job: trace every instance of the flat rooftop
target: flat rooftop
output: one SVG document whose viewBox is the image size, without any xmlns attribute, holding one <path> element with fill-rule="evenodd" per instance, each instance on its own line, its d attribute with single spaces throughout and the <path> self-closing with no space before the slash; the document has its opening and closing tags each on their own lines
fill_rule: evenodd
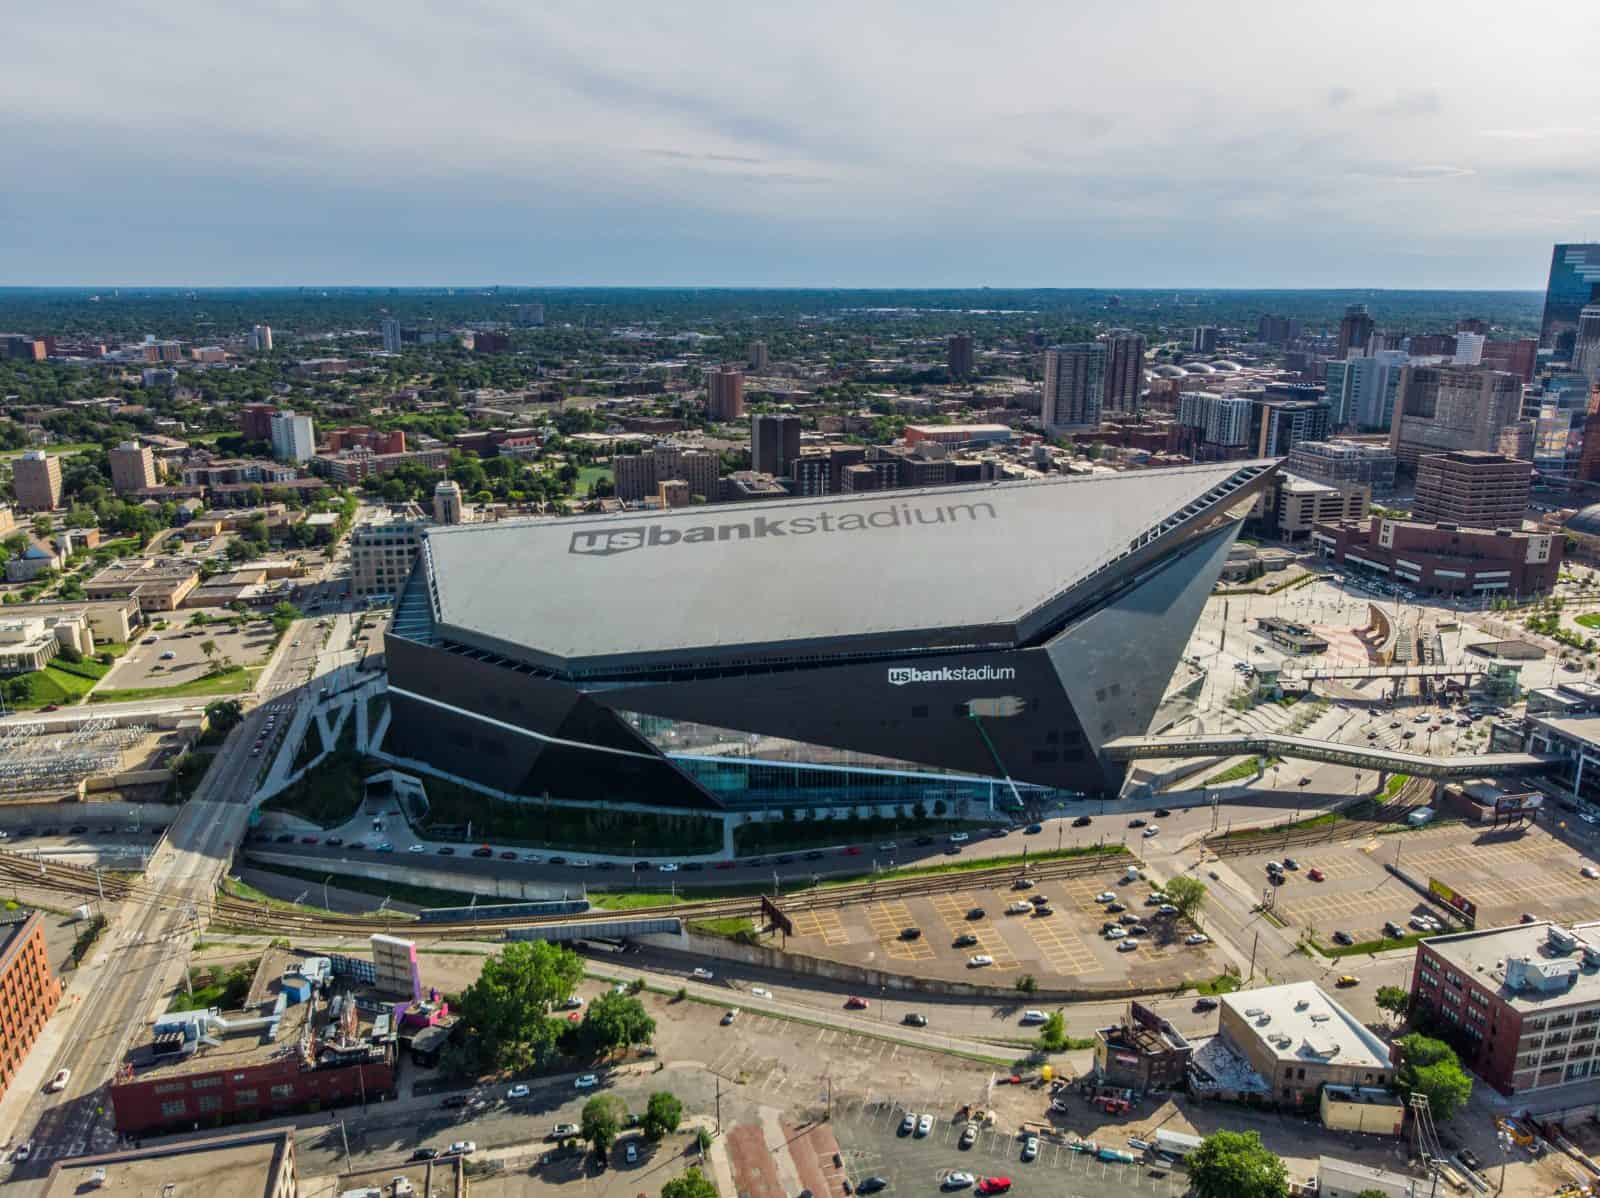
<svg viewBox="0 0 1600 1198">
<path fill-rule="evenodd" d="M 151 1148 L 67 1159 L 52 1166 L 42 1198 L 73 1198 L 88 1193 L 148 1198 L 274 1198 L 281 1158 L 292 1150 L 292 1128 L 276 1128 L 198 1140 L 183 1141 Z M 90 1177 L 100 1168 L 105 1170 L 105 1181 L 98 1189 L 90 1189 Z"/>
<path fill-rule="evenodd" d="M 787 646 L 893 633 L 928 636 L 908 648 L 992 645 L 1014 640 L 1019 621 L 1048 607 L 1101 565 L 1127 552 L 1141 535 L 1172 518 L 1206 509 L 1198 502 L 1236 478 L 1259 478 L 1269 460 L 1111 474 L 697 507 L 664 512 L 430 528 L 425 559 L 436 591 L 438 624 L 444 636 L 540 664 L 679 652 L 690 649 Z"/>
<path fill-rule="evenodd" d="M 1256 1037 L 1272 1051 L 1279 1062 L 1321 1063 L 1387 1071 L 1393 1068 L 1384 1044 L 1313 982 L 1307 981 L 1226 994 L 1219 1000 L 1253 1031 Z"/>
<path fill-rule="evenodd" d="M 1527 1013 L 1558 1007 L 1600 1002 L 1600 968 L 1586 964 L 1581 947 L 1563 951 L 1549 944 L 1550 928 L 1561 927 L 1579 941 L 1600 948 L 1600 921 L 1563 925 L 1540 919 L 1531 923 L 1476 930 L 1430 938 L 1423 942 L 1434 955 L 1516 1009 Z M 1543 990 L 1527 985 L 1507 985 L 1507 963 L 1515 959 L 1524 959 L 1534 975 L 1549 972 L 1551 989 Z"/>
<path fill-rule="evenodd" d="M 1529 722 L 1538 728 L 1543 728 L 1572 740 L 1590 745 L 1600 745 L 1600 713 L 1568 716 L 1542 715 L 1529 717 Z"/>
</svg>

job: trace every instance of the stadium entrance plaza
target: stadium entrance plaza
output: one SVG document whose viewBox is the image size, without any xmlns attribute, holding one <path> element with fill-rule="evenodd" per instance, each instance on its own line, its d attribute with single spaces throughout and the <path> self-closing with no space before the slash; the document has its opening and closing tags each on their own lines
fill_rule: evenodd
<svg viewBox="0 0 1600 1198">
<path fill-rule="evenodd" d="M 1032 890 L 1015 890 L 1006 885 L 796 912 L 788 947 L 792 952 L 895 973 L 1009 988 L 1022 973 L 1034 974 L 1042 988 L 1111 983 L 1156 991 L 1216 977 L 1222 961 L 1210 946 L 1187 946 L 1182 940 L 1195 929 L 1181 920 L 1161 918 L 1144 901 L 1154 887 L 1149 881 L 1122 882 L 1124 870 L 1138 862 L 1130 856 L 1115 867 L 1079 877 L 1040 880 Z M 1109 891 L 1150 929 L 1135 951 L 1121 951 L 1100 933 L 1102 923 L 1117 919 L 1094 896 Z M 1037 896 L 1047 898 L 1053 914 L 1007 913 L 1008 905 Z M 967 963 L 975 954 L 993 957 L 993 964 L 974 968 Z M 953 941 L 966 934 L 976 938 L 976 943 L 955 948 Z M 917 939 L 902 938 L 907 928 L 920 929 Z M 982 918 L 967 918 L 976 908 L 983 911 Z"/>
<path fill-rule="evenodd" d="M 1312 931 L 1319 942 L 1328 946 L 1335 931 L 1347 931 L 1357 943 L 1377 938 L 1386 920 L 1405 926 L 1415 913 L 1440 914 L 1437 907 L 1389 873 L 1384 866 L 1394 864 L 1424 883 L 1434 877 L 1476 904 L 1479 928 L 1518 923 L 1523 912 L 1567 923 L 1600 918 L 1600 882 L 1582 877 L 1580 870 L 1594 859 L 1591 844 L 1569 828 L 1548 829 L 1541 825 L 1489 827 L 1448 824 L 1352 840 L 1274 848 L 1271 837 L 1264 837 L 1261 852 L 1227 859 L 1220 864 L 1237 876 L 1237 884 L 1260 891 L 1266 884 L 1266 862 L 1292 856 L 1300 869 L 1286 872 L 1284 884 L 1275 887 L 1275 911 L 1297 928 Z M 1308 877 L 1314 867 L 1326 876 L 1320 883 Z"/>
</svg>

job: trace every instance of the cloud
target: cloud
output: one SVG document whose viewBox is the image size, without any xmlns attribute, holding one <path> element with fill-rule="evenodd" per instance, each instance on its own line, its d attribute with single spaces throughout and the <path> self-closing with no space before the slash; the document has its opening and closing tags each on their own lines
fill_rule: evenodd
<svg viewBox="0 0 1600 1198">
<path fill-rule="evenodd" d="M 1343 107 L 1355 94 L 1351 89 L 1341 86 L 1334 86 L 1328 90 L 1326 99 L 1329 107 L 1335 109 Z"/>
</svg>

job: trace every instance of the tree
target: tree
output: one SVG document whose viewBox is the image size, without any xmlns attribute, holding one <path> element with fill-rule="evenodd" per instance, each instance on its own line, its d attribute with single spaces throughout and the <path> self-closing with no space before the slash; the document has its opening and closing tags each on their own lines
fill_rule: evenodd
<svg viewBox="0 0 1600 1198">
<path fill-rule="evenodd" d="M 639 1000 L 632 996 L 609 992 L 589 1003 L 580 1026 L 580 1040 L 590 1052 L 598 1054 L 629 1046 L 649 1044 L 655 1030 L 655 1021 L 648 1014 Z"/>
<path fill-rule="evenodd" d="M 713 1182 L 696 1168 L 691 1167 L 682 1175 L 667 1182 L 661 1190 L 661 1198 L 717 1198 L 717 1189 Z"/>
<path fill-rule="evenodd" d="M 547 1062 L 554 1054 L 558 1028 L 547 1013 L 570 997 L 582 976 L 582 961 L 570 950 L 548 942 L 520 942 L 507 945 L 501 952 L 487 959 L 478 979 L 461 996 L 461 1014 L 469 1040 L 481 1057 L 494 1066 L 524 1068 Z"/>
<path fill-rule="evenodd" d="M 242 720 L 242 706 L 239 700 L 226 699 L 228 700 L 216 700 L 206 706 L 205 713 L 210 727 L 223 733 L 228 732 Z"/>
<path fill-rule="evenodd" d="M 1191 1189 L 1198 1198 L 1286 1198 L 1288 1191 L 1287 1171 L 1281 1159 L 1262 1145 L 1258 1132 L 1245 1133 L 1221 1131 L 1206 1137 L 1201 1146 L 1189 1158 Z"/>
<path fill-rule="evenodd" d="M 614 1141 L 623 1123 L 624 1113 L 620 1099 L 607 1093 L 590 1099 L 583 1108 L 580 1119 L 580 1135 L 592 1145 L 597 1152 L 604 1154 Z"/>
<path fill-rule="evenodd" d="M 1030 973 L 1024 973 L 1019 975 L 1014 984 L 1016 991 L 1023 993 L 1033 993 L 1039 988 L 1035 976 Z"/>
<path fill-rule="evenodd" d="M 1381 1190 L 1370 1188 L 1359 1191 L 1355 1198 L 1388 1198 L 1387 1192 Z"/>
<path fill-rule="evenodd" d="M 680 1124 L 682 1116 L 682 1103 L 671 1092 L 659 1091 L 650 1095 L 642 1124 L 645 1134 L 654 1140 L 658 1140 L 676 1130 Z"/>
<path fill-rule="evenodd" d="M 1063 1013 L 1058 1010 L 1048 1016 L 1039 1034 L 1038 1047 L 1044 1052 L 1060 1052 L 1066 1048 L 1067 1040 L 1065 1021 Z"/>
<path fill-rule="evenodd" d="M 1177 907 L 1181 916 L 1192 919 L 1199 911 L 1203 904 L 1207 894 L 1207 886 L 1196 878 L 1179 876 L 1167 883 L 1164 889 L 1169 903 Z"/>
<path fill-rule="evenodd" d="M 1397 1043 L 1401 1053 L 1401 1063 L 1396 1080 L 1405 1093 L 1421 1093 L 1427 1097 L 1431 1114 L 1436 1122 L 1448 1120 L 1465 1106 L 1471 1095 L 1472 1079 L 1460 1066 L 1456 1053 L 1443 1041 L 1415 1033 L 1400 1038 Z"/>
<path fill-rule="evenodd" d="M 209 662 L 218 651 L 218 645 L 214 639 L 207 639 L 202 641 L 199 647 Z"/>
<path fill-rule="evenodd" d="M 1375 1001 L 1378 1008 L 1397 1018 L 1403 1017 L 1407 1012 L 1410 1001 L 1409 991 L 1397 986 L 1381 986 L 1376 990 Z"/>
</svg>

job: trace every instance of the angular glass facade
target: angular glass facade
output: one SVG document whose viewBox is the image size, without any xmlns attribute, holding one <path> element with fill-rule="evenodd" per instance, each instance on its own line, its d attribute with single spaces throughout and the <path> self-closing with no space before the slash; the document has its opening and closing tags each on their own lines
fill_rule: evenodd
<svg viewBox="0 0 1600 1198">
<path fill-rule="evenodd" d="M 1541 328 L 1540 347 L 1555 349 L 1557 358 L 1571 358 L 1579 316 L 1583 307 L 1600 299 L 1600 243 L 1559 244 L 1554 247 Z"/>
</svg>

